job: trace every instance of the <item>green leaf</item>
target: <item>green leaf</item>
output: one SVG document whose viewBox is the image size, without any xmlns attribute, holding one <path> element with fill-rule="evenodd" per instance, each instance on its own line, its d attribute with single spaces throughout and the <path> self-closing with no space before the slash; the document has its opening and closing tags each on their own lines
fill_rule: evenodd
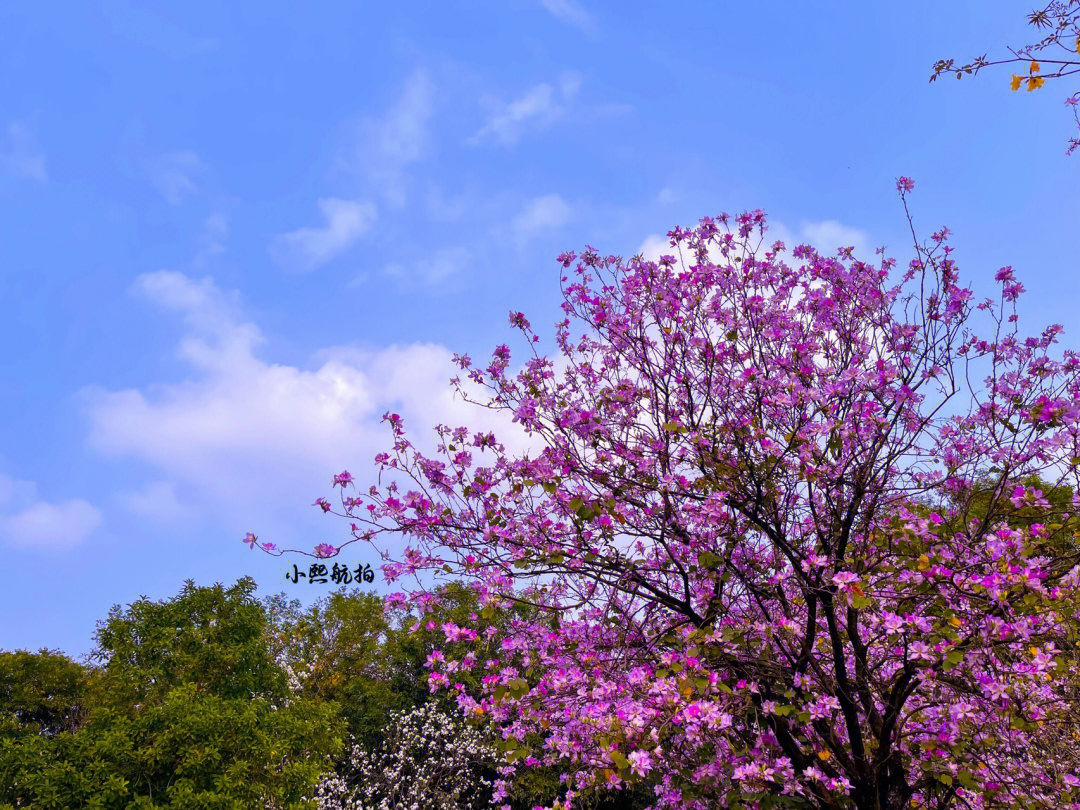
<svg viewBox="0 0 1080 810">
<path fill-rule="evenodd" d="M 723 561 L 721 557 L 709 551 L 705 551 L 698 555 L 698 564 L 709 570 L 715 570 L 721 567 Z"/>
</svg>

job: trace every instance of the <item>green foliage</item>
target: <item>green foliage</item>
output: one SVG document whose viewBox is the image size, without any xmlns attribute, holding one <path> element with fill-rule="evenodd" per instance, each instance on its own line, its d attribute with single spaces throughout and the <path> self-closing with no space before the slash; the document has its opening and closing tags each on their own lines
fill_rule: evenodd
<svg viewBox="0 0 1080 810">
<path fill-rule="evenodd" d="M 87 709 L 87 699 L 94 671 L 80 665 L 61 653 L 43 649 L 36 654 L 25 651 L 0 652 L 0 736 L 18 733 L 38 733 L 49 736 L 65 731 L 72 732 L 82 726 Z"/>
<path fill-rule="evenodd" d="M 1080 560 L 1077 536 L 1080 532 L 1080 518 L 1064 517 L 1071 509 L 1073 490 L 1065 485 L 1054 486 L 1036 476 L 1025 477 L 1021 483 L 1027 491 L 1042 493 L 1042 502 L 1026 501 L 1017 506 L 1011 499 L 1012 492 L 1004 490 L 1000 484 L 1000 477 L 987 473 L 976 481 L 966 490 L 955 495 L 957 513 L 946 520 L 940 533 L 961 531 L 974 522 L 988 526 L 1003 522 L 1013 528 L 1026 528 L 1036 524 L 1044 526 L 1039 541 L 1040 549 L 1054 558 L 1057 565 L 1070 567 Z"/>
<path fill-rule="evenodd" d="M 474 591 L 456 583 L 440 590 L 441 604 L 425 617 L 418 630 L 412 630 L 420 620 L 416 615 L 399 608 L 385 609 L 382 598 L 372 593 L 340 591 L 316 602 L 311 608 L 303 611 L 297 601 L 288 602 L 282 594 L 266 601 L 269 616 L 268 647 L 276 658 L 295 672 L 303 686 L 303 694 L 338 703 L 350 733 L 357 742 L 368 747 L 376 743 L 391 714 L 424 704 L 431 698 L 427 684 L 425 662 L 429 653 L 445 645 L 442 623 L 470 624 L 469 615 L 480 611 Z M 462 672 L 461 681 L 469 688 L 479 688 L 479 674 Z M 495 623 L 511 620 L 511 613 L 490 614 Z"/>
<path fill-rule="evenodd" d="M 135 703 L 159 699 L 176 685 L 191 683 L 200 690 L 226 698 L 250 698 L 256 696 L 280 698 L 287 692 L 287 679 L 263 642 L 267 619 L 263 606 L 253 597 L 255 581 L 246 577 L 227 589 L 219 585 L 201 588 L 188 580 L 177 597 L 159 602 L 142 598 L 124 610 L 115 605 L 106 621 L 98 623 L 96 659 L 103 662 L 110 691 L 123 693 L 123 698 Z"/>
<path fill-rule="evenodd" d="M 476 625 L 476 618 L 503 628 L 526 616 L 524 608 L 481 608 L 472 589 L 454 583 L 441 589 L 439 604 L 422 617 L 401 608 L 386 609 L 380 596 L 359 591 L 335 593 L 307 608 L 281 595 L 257 602 L 254 582 L 245 578 L 230 586 L 197 587 L 189 581 L 174 598 L 158 601 L 141 598 L 126 608 L 114 607 L 98 628 L 92 666 L 83 666 L 56 652 L 0 652 L 0 809 L 193 810 L 306 807 L 302 800 L 342 756 L 347 735 L 370 751 L 382 744 L 390 715 L 449 697 L 429 693 L 425 661 L 432 651 L 447 646 L 442 624 Z M 557 769 L 530 769 L 513 783 L 509 800 L 515 810 L 551 803 L 561 793 Z M 652 796 L 642 788 L 592 797 L 598 810 L 645 808 Z M 467 689 L 478 691 L 483 666 L 460 677 Z M 482 657 L 498 658 L 497 649 L 481 650 Z M 459 710 L 449 701 L 442 707 L 452 713 Z"/>
<path fill-rule="evenodd" d="M 298 602 L 286 602 L 282 596 L 272 598 L 266 602 L 271 620 L 268 630 L 268 647 L 279 660 L 295 672 L 302 686 L 303 694 L 322 701 L 332 701 L 338 705 L 351 737 L 366 744 L 373 744 L 389 713 L 415 705 L 415 692 L 408 667 L 388 647 L 387 641 L 393 630 L 384 613 L 382 599 L 372 594 L 339 592 L 318 601 L 308 610 L 302 611 Z"/>
<path fill-rule="evenodd" d="M 23 735 L 0 741 L 0 807 L 126 809 L 298 808 L 343 747 L 343 730 L 335 704 L 289 694 L 285 673 L 276 665 L 263 641 L 267 622 L 263 607 L 253 598 L 254 582 L 245 579 L 230 587 L 198 588 L 188 582 L 177 597 L 160 602 L 141 599 L 126 610 L 115 608 L 99 628 L 97 657 L 101 662 L 93 705 L 84 724 L 73 732 Z"/>
</svg>

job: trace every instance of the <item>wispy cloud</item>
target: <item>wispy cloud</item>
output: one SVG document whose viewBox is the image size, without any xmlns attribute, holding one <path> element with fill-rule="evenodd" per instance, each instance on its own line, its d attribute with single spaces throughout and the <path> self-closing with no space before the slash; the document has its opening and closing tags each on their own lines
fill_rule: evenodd
<svg viewBox="0 0 1080 810">
<path fill-rule="evenodd" d="M 204 169 L 204 165 L 196 153 L 189 150 L 180 150 L 163 154 L 145 161 L 143 167 L 147 176 L 170 205 L 181 205 L 184 200 L 198 191 L 196 178 Z"/>
<path fill-rule="evenodd" d="M 595 27 L 595 21 L 592 15 L 576 0 L 539 0 L 541 6 L 558 19 L 585 31 L 592 31 Z"/>
<path fill-rule="evenodd" d="M 458 277 L 473 258 L 471 253 L 468 249 L 459 246 L 440 249 L 430 255 L 411 262 L 395 262 L 388 265 L 383 269 L 383 274 L 398 283 L 403 290 L 419 285 L 428 288 L 437 288 Z M 361 286 L 369 280 L 365 274 L 356 278 L 350 286 Z"/>
<path fill-rule="evenodd" d="M 17 177 L 45 182 L 47 180 L 46 159 L 29 124 L 22 121 L 15 121 L 8 124 L 6 131 L 6 144 L 0 152 L 0 169 Z"/>
<path fill-rule="evenodd" d="M 195 258 L 195 264 L 202 264 L 211 257 L 222 254 L 226 251 L 226 243 L 229 233 L 229 219 L 223 212 L 218 212 L 211 215 L 204 220 L 202 229 L 199 235 L 199 249 Z"/>
<path fill-rule="evenodd" d="M 370 229 L 377 215 L 376 207 L 372 203 L 330 198 L 318 200 L 318 206 L 325 219 L 325 225 L 317 228 L 307 227 L 276 236 L 270 246 L 271 257 L 282 266 L 295 271 L 308 272 L 328 262 L 342 254 Z"/>
<path fill-rule="evenodd" d="M 531 199 L 514 221 L 513 228 L 518 240 L 522 241 L 541 231 L 558 228 L 569 222 L 573 212 L 573 207 L 557 194 L 549 194 Z"/>
<path fill-rule="evenodd" d="M 467 141 L 473 146 L 491 140 L 504 145 L 514 145 L 527 130 L 545 128 L 565 115 L 581 84 L 581 79 L 577 74 L 569 73 L 564 75 L 557 88 L 547 83 L 537 84 L 509 103 L 491 103 L 492 111 L 485 125 Z"/>
<path fill-rule="evenodd" d="M 121 493 L 119 499 L 123 507 L 132 513 L 162 523 L 174 524 L 192 518 L 192 510 L 183 504 L 178 497 L 176 483 L 169 481 L 155 481 L 138 490 Z"/>
<path fill-rule="evenodd" d="M 0 542 L 10 546 L 29 547 L 45 550 L 60 550 L 74 547 L 87 539 L 102 522 L 102 514 L 98 509 L 83 499 L 74 499 L 53 503 L 37 498 L 37 487 L 32 482 L 15 480 L 0 474 Z"/>
<path fill-rule="evenodd" d="M 354 147 L 356 151 L 350 161 L 372 183 L 388 204 L 397 207 L 403 206 L 407 195 L 406 167 L 427 157 L 430 149 L 429 123 L 434 111 L 435 86 L 425 69 L 416 69 L 406 82 L 399 98 L 382 117 L 364 120 L 360 127 L 360 136 Z"/>
</svg>

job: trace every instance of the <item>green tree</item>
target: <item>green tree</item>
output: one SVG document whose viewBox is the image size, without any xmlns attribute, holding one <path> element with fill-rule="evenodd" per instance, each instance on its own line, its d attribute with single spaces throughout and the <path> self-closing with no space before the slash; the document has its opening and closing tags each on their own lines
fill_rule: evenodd
<svg viewBox="0 0 1080 810">
<path fill-rule="evenodd" d="M 142 598 L 126 609 L 114 608 L 97 632 L 100 673 L 87 721 L 74 732 L 32 735 L 0 741 L 0 807 L 134 809 L 206 810 L 260 807 L 299 808 L 342 748 L 343 729 L 336 706 L 290 692 L 285 672 L 274 662 L 265 644 L 266 613 L 253 595 L 255 582 L 244 578 L 231 587 L 199 588 L 189 581 L 177 597 L 158 602 Z"/>
<path fill-rule="evenodd" d="M 474 591 L 453 582 L 439 590 L 440 602 L 422 618 L 400 607 L 387 606 L 382 597 L 372 593 L 343 590 L 318 600 L 306 610 L 295 600 L 290 601 L 282 594 L 265 600 L 270 621 L 267 634 L 269 653 L 302 684 L 303 694 L 339 704 L 351 737 L 368 748 L 379 741 L 390 715 L 425 704 L 431 697 L 427 682 L 426 657 L 446 640 L 440 628 L 445 622 L 465 623 L 479 608 Z M 479 686 L 476 675 L 466 685 Z"/>
<path fill-rule="evenodd" d="M 74 732 L 84 723 L 88 707 L 88 698 L 95 670 L 81 665 L 59 652 L 43 649 L 36 654 L 26 651 L 0 652 L 0 735 L 31 733 L 52 736 L 61 732 Z"/>
</svg>

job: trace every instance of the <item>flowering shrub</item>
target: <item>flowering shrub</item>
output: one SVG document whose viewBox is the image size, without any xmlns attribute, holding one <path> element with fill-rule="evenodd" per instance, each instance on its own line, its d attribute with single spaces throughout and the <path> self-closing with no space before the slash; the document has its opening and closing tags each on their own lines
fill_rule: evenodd
<svg viewBox="0 0 1080 810">
<path fill-rule="evenodd" d="M 355 745 L 344 768 L 323 780 L 316 791 L 316 806 L 321 810 L 472 810 L 490 805 L 492 766 L 497 752 L 487 744 L 479 731 L 448 715 L 431 702 L 412 711 L 395 713 L 383 733 L 383 740 L 373 753 Z"/>
<path fill-rule="evenodd" d="M 576 806 L 590 790 L 649 786 L 658 807 L 967 808 L 1079 808 L 1080 776 L 1073 740 L 1080 712 L 1074 672 L 1080 593 L 1080 355 L 1054 352 L 1061 327 L 1020 335 L 1015 304 L 1024 289 L 1009 267 L 997 272 L 998 298 L 979 302 L 960 281 L 944 227 L 901 270 L 889 258 L 866 264 L 845 247 L 831 257 L 810 248 L 764 243 L 765 216 L 758 211 L 670 231 L 671 253 L 656 261 L 563 253 L 564 318 L 556 324 L 558 362 L 535 349 L 539 339 L 522 313 L 510 314 L 530 351 L 516 374 L 504 344 L 484 366 L 460 355 L 462 372 L 490 391 L 489 407 L 509 412 L 540 449 L 512 454 L 489 432 L 438 426 L 438 452 L 425 456 L 410 443 L 398 415 L 388 414 L 394 448 L 377 457 L 382 483 L 356 495 L 350 477 L 336 479 L 354 542 L 371 542 L 384 554 L 386 578 L 433 583 L 443 576 L 469 577 L 485 610 L 526 602 L 534 612 L 499 629 L 477 621 L 442 624 L 446 652 L 429 659 L 431 690 L 450 690 L 469 718 L 491 719 L 509 770 L 557 766 L 563 773 L 562 807 Z M 462 686 L 462 672 L 481 676 L 478 694 Z M 414 588 L 413 604 L 430 606 L 436 595 Z M 477 654 L 477 644 L 499 643 L 497 656 Z M 902 177 L 897 187 L 904 198 L 914 185 Z"/>
</svg>

